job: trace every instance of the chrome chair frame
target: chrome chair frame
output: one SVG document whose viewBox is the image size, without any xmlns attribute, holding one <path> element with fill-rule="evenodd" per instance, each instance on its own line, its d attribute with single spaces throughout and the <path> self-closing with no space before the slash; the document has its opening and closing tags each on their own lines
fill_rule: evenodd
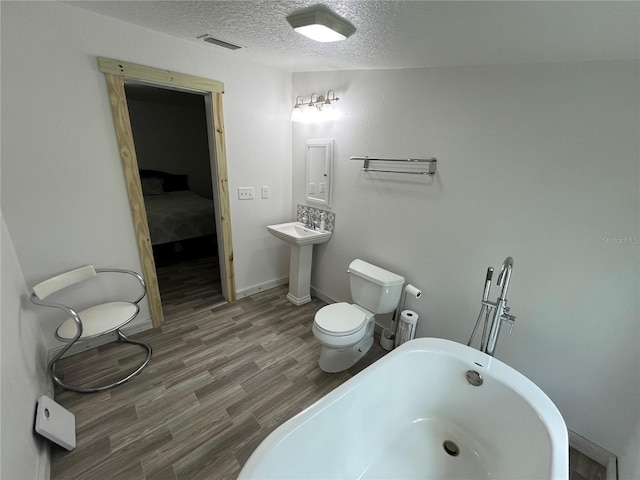
<svg viewBox="0 0 640 480">
<path fill-rule="evenodd" d="M 48 372 L 54 383 L 67 390 L 82 393 L 94 393 L 113 388 L 127 382 L 139 374 L 149 364 L 152 354 L 152 347 L 148 342 L 130 339 L 119 329 L 134 319 L 140 311 L 139 302 L 146 296 L 146 285 L 142 276 L 135 271 L 119 269 L 94 269 L 96 275 L 102 273 L 116 273 L 132 275 L 138 280 L 143 291 L 136 300 L 130 303 L 135 305 L 136 311 L 129 319 L 119 326 L 82 339 L 83 329 L 82 319 L 75 309 L 60 303 L 47 302 L 43 299 L 59 290 L 88 279 L 84 278 L 80 279 L 40 296 L 34 291 L 30 297 L 31 302 L 37 305 L 59 309 L 67 313 L 75 324 L 77 333 L 71 340 L 58 336 L 58 330 L 62 324 L 62 322 L 56 331 L 56 339 L 67 343 L 53 358 L 48 364 Z M 77 341 L 83 341 L 109 334 L 116 331 L 118 342 L 137 345 L 146 350 L 147 354 L 143 362 L 131 373 L 125 377 L 113 383 L 107 385 L 95 387 L 85 387 L 68 384 L 61 380 L 56 373 L 56 363 Z"/>
</svg>

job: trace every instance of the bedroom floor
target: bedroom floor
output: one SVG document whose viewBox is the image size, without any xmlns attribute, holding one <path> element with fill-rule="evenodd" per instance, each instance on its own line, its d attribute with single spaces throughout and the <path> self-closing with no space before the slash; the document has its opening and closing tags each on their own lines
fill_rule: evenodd
<svg viewBox="0 0 640 480">
<path fill-rule="evenodd" d="M 160 294 L 166 322 L 225 303 L 225 299 L 222 295 L 220 273 L 216 246 L 205 239 L 194 239 L 193 241 L 181 243 L 178 248 L 172 244 L 160 249 L 154 249 Z"/>
<path fill-rule="evenodd" d="M 314 313 L 325 304 L 317 299 L 302 307 L 295 307 L 286 300 L 287 287 L 278 287 L 232 303 L 167 321 L 165 327 L 134 335 L 150 342 L 154 349 L 152 361 L 142 374 L 126 384 L 109 391 L 91 394 L 58 391 L 55 400 L 76 415 L 77 447 L 71 453 L 57 447 L 53 449 L 51 475 L 52 480 L 73 478 L 126 479 L 230 479 L 235 477 L 253 450 L 277 426 L 311 404 L 386 353 L 376 342 L 365 358 L 350 370 L 337 374 L 326 374 L 317 367 L 320 348 L 311 331 Z M 134 347 L 111 344 L 69 357 L 59 364 L 59 370 L 67 379 L 84 378 L 91 372 L 107 377 L 124 371 L 144 356 Z"/>
</svg>

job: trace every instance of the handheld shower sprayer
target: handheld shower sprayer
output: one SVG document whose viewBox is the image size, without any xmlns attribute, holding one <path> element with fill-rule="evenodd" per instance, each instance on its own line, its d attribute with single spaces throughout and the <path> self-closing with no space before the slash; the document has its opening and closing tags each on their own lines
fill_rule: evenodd
<svg viewBox="0 0 640 480">
<path fill-rule="evenodd" d="M 481 309 L 477 319 L 473 330 L 469 340 L 466 346 L 470 346 L 473 340 L 478 328 L 483 315 L 486 311 L 485 324 L 483 330 L 481 345 L 484 345 L 488 315 L 487 308 L 485 304 L 488 300 L 489 295 L 491 286 L 491 282 L 494 269 L 489 266 L 486 273 L 484 289 L 483 291 Z"/>
<path fill-rule="evenodd" d="M 489 293 L 490 292 L 492 276 L 494 271 L 493 267 L 488 267 L 485 280 L 485 285 L 482 299 L 485 303 L 488 299 Z"/>
<path fill-rule="evenodd" d="M 420 299 L 423 293 L 420 289 L 408 283 L 403 290 L 401 296 L 399 303 L 392 317 L 390 328 L 383 329 L 381 336 L 381 345 L 385 350 L 389 350 L 393 349 L 399 324 L 399 320 L 401 315 L 402 310 L 404 310 L 406 300 L 408 296 L 416 299 Z"/>
</svg>

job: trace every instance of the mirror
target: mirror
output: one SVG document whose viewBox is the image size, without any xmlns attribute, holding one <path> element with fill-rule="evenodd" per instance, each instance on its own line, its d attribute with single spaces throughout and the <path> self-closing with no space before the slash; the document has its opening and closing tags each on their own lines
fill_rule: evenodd
<svg viewBox="0 0 640 480">
<path fill-rule="evenodd" d="M 307 183 L 306 189 L 307 193 L 306 197 L 308 201 L 321 204 L 328 207 L 331 207 L 333 148 L 333 139 L 320 139 L 306 141 L 307 171 L 307 175 L 306 179 Z"/>
</svg>

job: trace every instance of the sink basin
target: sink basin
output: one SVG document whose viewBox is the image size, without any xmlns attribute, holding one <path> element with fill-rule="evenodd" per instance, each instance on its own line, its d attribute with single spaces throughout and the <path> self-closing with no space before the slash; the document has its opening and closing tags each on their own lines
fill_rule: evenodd
<svg viewBox="0 0 640 480">
<path fill-rule="evenodd" d="M 267 230 L 276 237 L 292 245 L 298 245 L 296 246 L 319 244 L 327 242 L 330 238 L 332 234 L 330 231 L 318 231 L 307 228 L 300 222 L 290 222 L 281 224 L 267 226 Z"/>
<path fill-rule="evenodd" d="M 267 230 L 276 237 L 284 241 L 290 245 L 290 257 L 289 292 L 286 298 L 297 307 L 311 301 L 310 290 L 313 245 L 327 242 L 332 237 L 332 232 L 328 231 L 317 231 L 305 227 L 303 223 L 297 222 L 291 222 L 280 224 L 267 226 Z"/>
</svg>

